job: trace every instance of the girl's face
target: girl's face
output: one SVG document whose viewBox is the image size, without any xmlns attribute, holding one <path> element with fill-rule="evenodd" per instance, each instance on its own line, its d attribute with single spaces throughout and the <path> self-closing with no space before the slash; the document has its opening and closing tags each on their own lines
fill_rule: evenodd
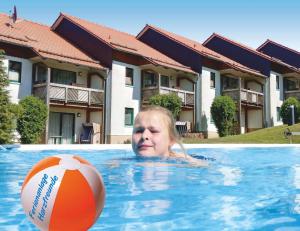
<svg viewBox="0 0 300 231">
<path fill-rule="evenodd" d="M 155 111 L 149 111 L 145 112 L 140 112 L 135 120 L 132 137 L 132 147 L 134 152 L 138 155 L 147 157 L 160 156 L 168 156 L 169 154 L 170 148 L 174 143 L 170 138 L 169 132 L 166 119 L 167 119 L 165 115 L 159 112 Z"/>
</svg>

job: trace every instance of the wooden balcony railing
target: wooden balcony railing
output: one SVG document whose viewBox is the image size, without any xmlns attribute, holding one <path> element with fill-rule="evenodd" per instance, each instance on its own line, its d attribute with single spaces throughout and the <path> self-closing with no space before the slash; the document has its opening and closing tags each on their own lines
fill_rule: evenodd
<svg viewBox="0 0 300 231">
<path fill-rule="evenodd" d="M 42 99 L 46 100 L 48 94 L 49 94 L 50 103 L 54 101 L 61 102 L 67 104 L 81 104 L 89 106 L 98 106 L 103 105 L 104 101 L 104 91 L 95 89 L 79 87 L 54 83 L 50 83 L 49 90 L 47 93 L 47 88 L 46 84 L 37 84 L 33 86 L 33 95 Z"/>
<path fill-rule="evenodd" d="M 194 106 L 195 102 L 194 101 L 194 92 L 171 88 L 165 87 L 159 87 L 161 88 L 155 87 L 147 87 L 142 89 L 142 94 L 143 94 L 142 98 L 144 102 L 147 102 L 151 96 L 158 94 L 167 94 L 174 93 L 180 97 L 182 101 L 182 105 L 185 106 Z"/>
<path fill-rule="evenodd" d="M 227 90 L 223 90 L 223 95 L 226 95 L 230 97 L 235 101 L 237 101 L 241 100 L 241 102 L 249 104 L 259 105 L 262 106 L 264 101 L 264 94 L 262 93 L 250 90 L 244 89 L 238 90 L 240 89 L 225 89 Z"/>
<path fill-rule="evenodd" d="M 293 90 L 285 91 L 284 95 L 285 99 L 289 98 L 290 97 L 294 97 L 299 100 L 300 100 L 300 89 L 298 90 Z"/>
</svg>

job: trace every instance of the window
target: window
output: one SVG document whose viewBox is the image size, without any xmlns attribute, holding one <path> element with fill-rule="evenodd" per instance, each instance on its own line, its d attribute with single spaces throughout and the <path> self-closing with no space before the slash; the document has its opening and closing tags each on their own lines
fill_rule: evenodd
<svg viewBox="0 0 300 231">
<path fill-rule="evenodd" d="M 134 109 L 132 108 L 125 108 L 125 126 L 131 126 L 133 125 Z"/>
<path fill-rule="evenodd" d="M 238 79 L 233 78 L 229 77 L 222 77 L 223 89 L 223 90 L 230 89 L 237 89 L 238 87 Z"/>
<path fill-rule="evenodd" d="M 143 77 L 143 87 L 155 87 L 157 84 L 157 79 L 154 73 L 150 72 L 144 72 Z"/>
<path fill-rule="evenodd" d="M 47 67 L 45 66 L 40 65 L 36 66 L 37 69 L 36 70 L 35 83 L 42 83 L 46 82 L 47 78 Z"/>
<path fill-rule="evenodd" d="M 211 88 L 215 88 L 215 74 L 216 73 L 212 72 L 210 74 L 210 86 Z"/>
<path fill-rule="evenodd" d="M 54 69 L 55 68 L 51 69 L 51 82 L 54 83 L 69 85 L 73 85 L 71 84 L 76 83 L 76 72 L 68 71 L 66 70 Z"/>
<path fill-rule="evenodd" d="M 277 118 L 277 122 L 280 121 L 281 121 L 280 111 L 280 107 L 277 107 L 276 110 Z"/>
<path fill-rule="evenodd" d="M 280 79 L 278 75 L 276 75 L 276 88 L 277 90 L 280 89 L 280 84 L 279 79 Z"/>
<path fill-rule="evenodd" d="M 164 87 L 169 87 L 169 77 L 167 76 L 161 75 L 161 86 Z"/>
<path fill-rule="evenodd" d="M 126 67 L 126 75 L 125 84 L 129 86 L 133 86 L 133 69 L 131 68 Z"/>
<path fill-rule="evenodd" d="M 9 62 L 9 66 L 8 75 L 10 81 L 13 82 L 21 83 L 21 74 L 22 64 L 21 62 L 13 61 L 10 60 Z"/>
</svg>

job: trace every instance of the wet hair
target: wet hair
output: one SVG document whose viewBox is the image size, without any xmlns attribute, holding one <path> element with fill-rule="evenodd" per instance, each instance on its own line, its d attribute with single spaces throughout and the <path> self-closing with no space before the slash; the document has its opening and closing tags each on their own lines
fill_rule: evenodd
<svg viewBox="0 0 300 231">
<path fill-rule="evenodd" d="M 159 106 L 148 106 L 144 108 L 138 113 L 145 112 L 156 112 L 160 113 L 164 115 L 166 119 L 170 139 L 179 145 L 183 152 L 184 153 L 186 154 L 185 150 L 181 141 L 181 138 L 178 132 L 177 131 L 174 118 L 171 112 L 167 109 L 163 107 Z"/>
</svg>

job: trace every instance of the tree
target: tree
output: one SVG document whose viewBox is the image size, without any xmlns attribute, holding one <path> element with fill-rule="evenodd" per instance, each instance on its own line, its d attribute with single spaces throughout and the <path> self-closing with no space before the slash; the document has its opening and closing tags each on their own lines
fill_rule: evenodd
<svg viewBox="0 0 300 231">
<path fill-rule="evenodd" d="M 228 96 L 219 96 L 214 99 L 214 100 L 211 107 L 211 113 L 214 123 L 217 128 L 219 136 L 222 137 L 227 136 L 232 134 L 232 130 L 234 125 L 234 118 L 236 111 L 236 106 L 233 100 Z"/>
<path fill-rule="evenodd" d="M 151 97 L 150 96 L 149 103 L 152 105 L 157 105 L 166 108 L 171 111 L 175 119 L 178 116 L 181 110 L 182 101 L 180 97 L 177 95 L 173 93 L 169 93 L 171 94 L 158 94 Z"/>
<path fill-rule="evenodd" d="M 33 96 L 27 96 L 19 102 L 21 109 L 21 114 L 17 121 L 17 129 L 21 137 L 21 142 L 25 144 L 39 143 L 41 136 L 45 129 L 46 119 L 47 121 L 48 110 L 46 104 L 41 100 Z"/>
<path fill-rule="evenodd" d="M 280 109 L 280 115 L 284 124 L 291 124 L 291 111 L 290 106 L 293 105 L 294 105 L 294 116 L 296 124 L 298 121 L 299 123 L 300 109 L 300 104 L 298 100 L 294 97 L 290 97 L 284 101 Z"/>
<path fill-rule="evenodd" d="M 11 143 L 12 141 L 13 132 L 15 128 L 15 116 L 13 112 L 14 108 L 10 102 L 7 88 L 9 84 L 8 76 L 7 76 L 3 63 L 4 55 L 4 51 L 0 49 L 0 144 L 2 144 Z"/>
</svg>

